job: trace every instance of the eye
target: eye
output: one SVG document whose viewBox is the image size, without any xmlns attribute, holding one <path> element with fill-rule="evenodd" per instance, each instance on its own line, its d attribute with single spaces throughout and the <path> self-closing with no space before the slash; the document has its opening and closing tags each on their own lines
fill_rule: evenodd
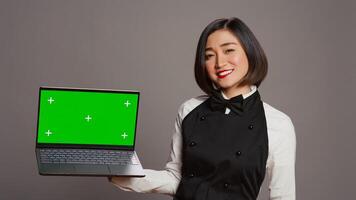
<svg viewBox="0 0 356 200">
<path fill-rule="evenodd" d="M 225 52 L 226 53 L 234 52 L 236 50 L 234 49 L 226 49 Z"/>
<path fill-rule="evenodd" d="M 208 60 L 215 55 L 211 54 L 206 54 L 205 57 L 206 60 Z"/>
</svg>

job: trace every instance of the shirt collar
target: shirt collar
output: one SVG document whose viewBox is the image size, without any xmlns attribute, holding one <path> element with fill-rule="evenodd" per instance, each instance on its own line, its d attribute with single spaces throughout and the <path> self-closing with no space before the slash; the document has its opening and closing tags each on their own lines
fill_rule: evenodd
<svg viewBox="0 0 356 200">
<path fill-rule="evenodd" d="M 255 85 L 250 85 L 250 87 L 251 91 L 245 94 L 242 94 L 243 98 L 244 99 L 245 99 L 251 95 L 255 92 L 257 91 L 257 86 Z M 224 99 L 228 99 L 222 91 L 221 92 L 221 93 L 224 98 Z"/>
</svg>

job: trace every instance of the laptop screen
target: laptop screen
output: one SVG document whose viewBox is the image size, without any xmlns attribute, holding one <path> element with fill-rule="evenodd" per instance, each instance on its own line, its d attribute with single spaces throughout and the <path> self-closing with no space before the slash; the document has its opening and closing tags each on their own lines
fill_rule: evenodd
<svg viewBox="0 0 356 200">
<path fill-rule="evenodd" d="M 139 98 L 139 92 L 79 89 L 68 89 L 40 88 L 40 92 L 38 118 L 37 143 L 42 144 L 62 144 L 85 145 L 107 145 L 130 146 L 134 146 Z"/>
</svg>

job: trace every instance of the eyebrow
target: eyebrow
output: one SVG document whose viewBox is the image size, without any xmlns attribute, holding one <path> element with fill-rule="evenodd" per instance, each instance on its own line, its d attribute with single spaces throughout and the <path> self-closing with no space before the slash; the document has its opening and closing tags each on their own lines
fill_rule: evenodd
<svg viewBox="0 0 356 200">
<path fill-rule="evenodd" d="M 233 42 L 226 42 L 228 43 L 224 43 L 220 45 L 220 47 L 227 46 L 232 44 L 237 45 L 237 43 Z M 206 48 L 205 47 L 205 51 L 208 51 L 213 49 L 210 47 Z"/>
</svg>

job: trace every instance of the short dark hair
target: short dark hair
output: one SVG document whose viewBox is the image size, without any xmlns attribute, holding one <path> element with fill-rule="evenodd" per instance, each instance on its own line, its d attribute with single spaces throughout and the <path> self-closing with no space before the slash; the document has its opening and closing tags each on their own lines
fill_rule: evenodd
<svg viewBox="0 0 356 200">
<path fill-rule="evenodd" d="M 209 95 L 213 95 L 212 94 L 214 90 L 213 84 L 208 75 L 206 70 L 205 63 L 205 50 L 208 36 L 217 30 L 226 29 L 236 36 L 243 48 L 245 52 L 248 59 L 248 71 L 246 75 L 242 78 L 240 85 L 255 85 L 258 87 L 267 75 L 268 68 L 268 64 L 266 56 L 261 46 L 256 38 L 252 32 L 247 26 L 247 25 L 238 18 L 234 17 L 235 18 L 228 18 L 218 19 L 210 23 L 203 31 L 200 36 L 196 52 L 195 66 L 194 68 L 195 74 L 195 78 L 197 83 L 202 90 Z"/>
</svg>

